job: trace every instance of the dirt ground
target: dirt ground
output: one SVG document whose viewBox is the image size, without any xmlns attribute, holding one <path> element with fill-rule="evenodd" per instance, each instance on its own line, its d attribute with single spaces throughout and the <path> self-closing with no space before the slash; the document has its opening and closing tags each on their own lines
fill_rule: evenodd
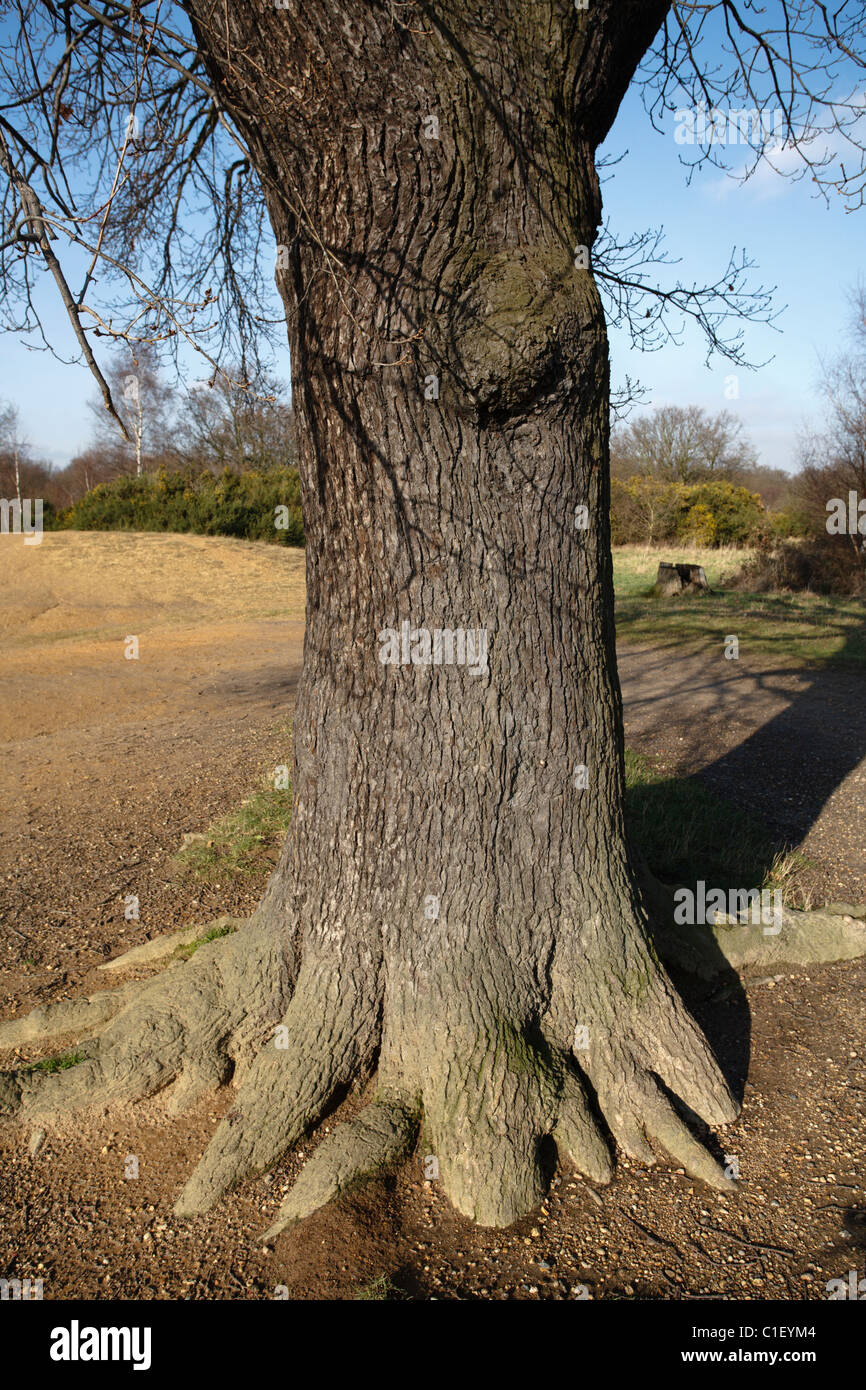
<svg viewBox="0 0 866 1390">
<path fill-rule="evenodd" d="M 663 1163 L 654 1172 L 623 1162 L 607 1190 L 557 1172 L 545 1206 L 507 1232 L 481 1230 L 457 1215 L 422 1169 L 422 1156 L 318 1213 L 264 1252 L 258 1241 L 310 1147 L 360 1099 L 353 1097 L 273 1173 L 226 1199 L 208 1217 L 179 1221 L 171 1203 L 232 1097 L 225 1092 L 181 1120 L 167 1118 L 161 1101 L 84 1117 L 29 1152 L 28 1135 L 9 1123 L 0 1127 L 0 1277 L 44 1278 L 45 1297 L 122 1298 L 355 1297 L 366 1287 L 419 1298 L 825 1298 L 827 1280 L 866 1265 L 866 1075 L 863 1020 L 866 961 L 746 979 L 742 988 L 689 997 L 731 1078 L 746 1091 L 743 1113 L 715 1147 L 738 1164 L 742 1191 L 734 1198 L 703 1189 Z M 107 986 L 95 967 L 121 950 L 180 925 L 247 913 L 258 899 L 267 870 L 206 886 L 178 875 L 172 861 L 182 839 L 238 805 L 288 753 L 287 735 L 300 669 L 303 635 L 303 553 L 216 538 L 58 533 L 29 548 L 17 536 L 0 536 L 0 804 L 0 1017 L 15 1017 L 38 1004 Z M 866 901 L 866 711 L 862 676 L 842 671 L 800 672 L 776 663 L 624 647 L 620 655 L 628 743 L 674 773 L 699 772 L 732 807 L 748 805 L 819 864 L 826 898 Z M 125 895 L 139 897 L 140 920 L 124 920 Z M 123 655 L 131 635 L 139 638 L 138 660 Z M 124 1177 L 130 1154 L 138 1159 L 138 1178 Z"/>
<path fill-rule="evenodd" d="M 779 846 L 791 845 L 814 862 L 813 883 L 817 901 L 866 902 L 866 677 L 858 670 L 797 670 L 779 660 L 753 659 L 742 646 L 739 660 L 728 661 L 715 649 L 704 654 L 620 645 L 618 659 L 624 701 L 627 745 L 650 756 L 660 770 L 676 777 L 696 774 L 731 805 L 732 816 L 740 809 L 757 812 Z"/>
</svg>

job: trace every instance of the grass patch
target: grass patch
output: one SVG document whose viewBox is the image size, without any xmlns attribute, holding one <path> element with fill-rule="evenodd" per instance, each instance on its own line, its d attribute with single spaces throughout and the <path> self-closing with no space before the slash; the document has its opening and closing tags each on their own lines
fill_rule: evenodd
<svg viewBox="0 0 866 1390">
<path fill-rule="evenodd" d="M 290 825 L 292 798 L 291 786 L 277 789 L 271 781 L 244 801 L 238 809 L 227 814 L 212 824 L 199 841 L 184 848 L 174 858 L 181 871 L 203 881 L 218 881 L 221 875 L 249 874 L 261 869 L 265 861 L 282 843 Z"/>
<path fill-rule="evenodd" d="M 696 563 L 704 568 L 711 589 L 720 586 L 724 576 L 741 567 L 756 552 L 749 548 L 720 547 L 713 549 L 673 545 L 653 548 L 635 545 L 614 546 L 613 550 L 614 582 L 617 598 L 646 597 L 654 587 L 659 561 Z"/>
<path fill-rule="evenodd" d="M 72 1052 L 40 1060 L 22 1069 L 29 1072 L 38 1071 L 48 1073 L 55 1073 L 68 1069 L 84 1060 L 84 1054 L 80 1052 Z"/>
<path fill-rule="evenodd" d="M 222 927 L 213 928 L 202 936 L 179 946 L 174 955 L 188 960 L 200 947 L 220 938 L 233 934 L 236 928 L 227 925 Z"/>
<path fill-rule="evenodd" d="M 715 888 L 779 888 L 785 903 L 793 907 L 812 907 L 811 879 L 814 862 L 776 841 L 759 818 L 717 797 L 696 778 L 672 779 L 660 774 L 647 757 L 626 749 L 626 818 L 632 841 L 654 875 L 666 883 L 690 884 L 701 880 Z"/>
<path fill-rule="evenodd" d="M 808 593 L 760 594 L 724 589 L 724 577 L 742 566 L 752 553 L 747 550 L 681 550 L 677 547 L 652 550 L 627 545 L 613 551 L 617 637 L 619 641 L 698 649 L 709 647 L 722 651 L 725 637 L 732 633 L 739 637 L 741 655 L 757 651 L 790 665 L 861 667 L 866 665 L 866 607 L 860 599 L 821 596 Z M 654 597 L 651 592 L 660 560 L 679 560 L 703 565 L 713 593 L 668 599 Z"/>
<path fill-rule="evenodd" d="M 393 1284 L 387 1275 L 383 1274 L 378 1276 L 369 1283 L 358 1290 L 355 1296 L 355 1301 L 389 1301 L 407 1299 L 409 1295 L 404 1290 Z"/>
</svg>

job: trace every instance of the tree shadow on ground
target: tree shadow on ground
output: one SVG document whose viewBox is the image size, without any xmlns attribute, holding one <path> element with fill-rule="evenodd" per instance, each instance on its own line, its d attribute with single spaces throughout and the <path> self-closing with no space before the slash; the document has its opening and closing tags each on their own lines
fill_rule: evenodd
<svg viewBox="0 0 866 1390">
<path fill-rule="evenodd" d="M 866 759 L 866 678 L 859 670 L 820 670 L 801 673 L 800 686 L 787 705 L 736 746 L 686 779 L 658 777 L 647 760 L 627 754 L 629 781 L 626 810 L 630 836 L 638 856 L 661 883 L 695 889 L 698 881 L 727 892 L 774 885 L 779 858 L 800 845 L 832 796 Z M 720 952 L 707 925 L 698 923 L 682 930 L 694 933 L 694 942 L 711 967 L 703 977 L 681 969 L 670 970 L 684 999 L 704 1030 L 732 1087 L 741 1098 L 750 1064 L 751 1015 L 742 982 Z M 672 895 L 648 889 L 660 951 L 667 931 Z M 864 853 L 862 829 L 846 826 L 855 855 Z M 866 621 L 845 643 L 859 650 L 866 639 Z M 853 1233 L 862 1239 L 862 1224 Z"/>
</svg>

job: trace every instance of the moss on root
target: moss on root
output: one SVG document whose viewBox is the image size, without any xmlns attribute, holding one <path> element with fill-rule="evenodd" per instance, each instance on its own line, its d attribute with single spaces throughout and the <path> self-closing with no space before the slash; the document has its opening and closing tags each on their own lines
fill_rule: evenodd
<svg viewBox="0 0 866 1390">
<path fill-rule="evenodd" d="M 78 1050 L 43 1059 L 19 1069 L 28 1073 L 34 1072 L 53 1073 L 64 1071 L 84 1060 L 84 1054 Z"/>
<path fill-rule="evenodd" d="M 230 925 L 225 925 L 220 927 L 214 928 L 203 935 L 177 947 L 174 953 L 175 957 L 189 960 L 199 948 L 214 941 L 234 933 L 236 928 Z"/>
</svg>

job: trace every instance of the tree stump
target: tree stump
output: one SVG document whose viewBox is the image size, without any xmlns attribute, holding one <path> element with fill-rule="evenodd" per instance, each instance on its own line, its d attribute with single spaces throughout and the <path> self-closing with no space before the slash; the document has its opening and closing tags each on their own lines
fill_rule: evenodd
<svg viewBox="0 0 866 1390">
<path fill-rule="evenodd" d="M 702 566 L 684 563 L 672 564 L 665 562 L 659 562 L 655 590 L 660 597 L 667 597 L 687 593 L 710 592 L 705 572 Z"/>
</svg>

